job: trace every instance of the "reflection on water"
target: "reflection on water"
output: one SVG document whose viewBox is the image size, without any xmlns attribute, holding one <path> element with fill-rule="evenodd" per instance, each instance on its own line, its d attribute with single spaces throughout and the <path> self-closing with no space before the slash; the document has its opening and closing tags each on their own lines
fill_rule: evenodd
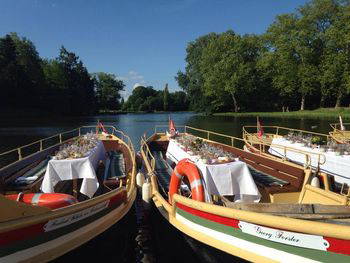
<svg viewBox="0 0 350 263">
<path fill-rule="evenodd" d="M 105 125 L 112 125 L 128 134 L 132 140 L 136 150 L 138 150 L 140 137 L 145 133 L 150 136 L 154 131 L 154 125 L 168 125 L 169 113 L 158 113 L 156 114 L 130 114 L 108 115 L 100 115 L 85 117 L 33 118 L 11 119 L 13 118 L 3 119 L 0 125 L 0 152 L 14 148 L 31 142 L 40 139 L 84 125 L 96 125 L 97 120 L 101 120 Z M 186 125 L 209 130 L 237 137 L 242 137 L 242 126 L 247 125 L 256 125 L 256 118 L 217 116 L 209 116 L 197 115 L 193 113 L 182 112 L 178 113 L 171 113 L 171 117 L 178 126 Z M 260 119 L 263 125 L 274 125 L 326 133 L 330 131 L 329 121 L 324 121 L 309 119 L 291 119 L 269 118 Z"/>
</svg>

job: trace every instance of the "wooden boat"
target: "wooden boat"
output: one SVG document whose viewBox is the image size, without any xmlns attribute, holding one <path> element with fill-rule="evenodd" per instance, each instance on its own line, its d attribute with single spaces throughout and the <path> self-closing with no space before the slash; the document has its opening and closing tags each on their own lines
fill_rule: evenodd
<svg viewBox="0 0 350 263">
<path fill-rule="evenodd" d="M 257 126 L 243 126 L 243 137 L 245 144 L 245 149 L 252 152 L 274 158 L 278 158 L 285 162 L 292 162 L 305 167 L 310 167 L 314 170 L 320 171 L 329 175 L 336 183 L 337 191 L 348 191 L 350 183 L 350 176 L 348 173 L 350 166 L 350 145 L 337 142 L 331 135 L 295 129 L 275 126 L 261 126 L 266 132 L 260 137 L 256 131 Z M 291 133 L 297 134 L 295 138 L 290 138 Z M 317 143 L 312 143 L 316 138 Z"/>
<path fill-rule="evenodd" d="M 127 135 L 111 126 L 105 127 L 109 132 L 100 130 L 91 126 L 85 126 L 52 136 L 13 150 L 0 154 L 1 165 L 0 174 L 1 183 L 0 206 L 0 262 L 46 262 L 58 257 L 92 239 L 122 219 L 128 212 L 132 206 L 136 196 L 135 183 L 136 170 L 134 150 L 131 141 Z M 114 177 L 110 177 L 111 173 L 104 173 L 107 169 L 107 162 L 98 161 L 97 170 L 93 172 L 95 178 L 87 178 L 97 186 L 97 191 L 93 192 L 91 198 L 79 192 L 79 188 L 84 184 L 86 174 L 78 173 L 79 179 L 60 181 L 55 185 L 53 193 L 44 193 L 40 191 L 46 178 L 51 160 L 47 162 L 47 157 L 53 155 L 63 145 L 83 136 L 88 131 L 93 131 L 97 136 L 99 145 L 108 152 L 122 157 L 121 165 L 111 159 L 110 166 L 114 165 Z M 35 178 L 24 183 L 17 178 Z M 79 162 L 80 158 L 72 160 L 68 165 Z"/>
<path fill-rule="evenodd" d="M 174 167 L 169 159 L 175 151 L 168 151 L 175 143 L 163 130 L 159 131 L 160 127 L 156 127 L 155 133 L 148 138 L 141 138 L 141 154 L 150 184 L 151 197 L 155 206 L 166 221 L 183 233 L 203 243 L 233 256 L 256 262 L 313 262 L 317 261 L 328 262 L 348 262 L 350 258 L 350 216 L 349 197 L 332 191 L 331 183 L 325 174 L 321 174 L 323 181 L 319 187 L 314 186 L 310 183 L 317 175 L 313 174 L 310 168 L 304 168 L 295 164 L 284 162 L 279 159 L 248 152 L 234 146 L 237 143 L 243 145 L 244 140 L 230 136 L 186 126 L 180 136 L 195 135 L 197 139 L 201 138 L 203 142 L 212 147 L 216 147 L 238 158 L 233 162 L 222 163 L 205 166 L 206 170 L 212 170 L 215 165 L 221 165 L 220 169 L 235 163 L 240 166 L 248 165 L 250 171 L 261 195 L 260 202 L 253 202 L 248 199 L 239 199 L 235 202 L 236 196 L 213 194 L 208 191 L 208 180 L 203 178 L 205 173 L 200 167 L 204 165 L 202 161 L 194 156 L 191 160 L 183 161 L 181 156 L 191 156 L 186 148 L 175 157 L 181 160 Z M 190 172 L 176 168 L 184 162 L 192 163 L 202 176 L 201 183 L 195 179 L 196 173 L 193 167 Z M 182 185 L 177 193 L 173 193 L 173 181 L 177 184 L 180 177 L 192 192 L 186 194 Z M 234 174 L 230 176 L 235 180 L 243 174 Z M 205 193 L 205 199 L 198 193 L 202 188 Z M 215 178 L 223 178 L 227 174 L 221 173 Z M 221 182 L 225 187 L 230 183 Z M 240 195 L 240 188 L 236 194 Z M 181 150 L 183 145 L 179 144 Z"/>
</svg>

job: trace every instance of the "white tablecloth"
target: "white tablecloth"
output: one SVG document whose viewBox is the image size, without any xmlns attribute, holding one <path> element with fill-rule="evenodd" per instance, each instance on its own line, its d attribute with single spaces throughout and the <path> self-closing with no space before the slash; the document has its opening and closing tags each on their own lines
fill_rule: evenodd
<svg viewBox="0 0 350 263">
<path fill-rule="evenodd" d="M 185 158 L 189 158 L 196 164 L 200 171 L 204 180 L 205 187 L 208 194 L 219 195 L 235 195 L 235 200 L 248 201 L 253 201 L 257 202 L 260 200 L 261 196 L 247 166 L 244 162 L 238 161 L 220 164 L 204 164 L 198 157 L 192 156 L 179 147 L 176 141 L 171 139 L 169 143 L 166 155 L 170 160 L 176 163 Z"/>
<path fill-rule="evenodd" d="M 91 198 L 99 187 L 99 184 L 96 175 L 95 170 L 98 166 L 99 160 L 105 160 L 105 150 L 102 142 L 100 141 L 96 147 L 91 150 L 87 157 L 67 160 L 49 160 L 47 168 L 42 184 L 41 189 L 44 193 L 54 192 L 54 187 L 59 181 L 83 178 L 82 184 L 80 190 L 80 192 L 87 196 Z"/>
<path fill-rule="evenodd" d="M 329 174 L 333 175 L 336 181 L 340 183 L 345 183 L 350 184 L 350 155 L 337 155 L 333 152 L 322 152 L 317 148 L 313 149 L 309 147 L 304 146 L 299 143 L 292 143 L 282 137 L 280 138 L 274 138 L 271 145 L 269 149 L 269 153 L 281 157 L 285 157 L 290 160 L 297 163 L 304 165 L 305 161 L 305 155 L 303 154 L 287 150 L 285 155 L 283 148 L 274 146 L 274 145 L 278 145 L 296 149 L 301 150 L 307 152 L 323 154 L 325 156 L 326 160 L 324 164 L 320 165 L 320 170 Z M 317 168 L 318 162 L 318 156 L 314 154 L 308 154 L 311 158 L 311 163 L 312 167 Z M 323 160 L 321 156 L 321 161 Z"/>
</svg>

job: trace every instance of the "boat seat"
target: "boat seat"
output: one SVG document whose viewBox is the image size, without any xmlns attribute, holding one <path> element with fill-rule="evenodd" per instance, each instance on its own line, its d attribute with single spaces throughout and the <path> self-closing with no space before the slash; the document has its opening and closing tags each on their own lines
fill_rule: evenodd
<svg viewBox="0 0 350 263">
<path fill-rule="evenodd" d="M 125 179 L 127 174 L 126 173 L 125 165 L 124 156 L 122 152 L 112 151 L 110 153 L 109 151 L 109 156 L 110 161 L 109 166 L 104 168 L 108 170 L 107 171 L 103 180 L 103 184 L 107 187 L 111 189 L 114 189 L 120 186 L 120 180 Z"/>
<path fill-rule="evenodd" d="M 172 171 L 172 169 L 165 159 L 163 158 L 162 153 L 161 151 L 152 151 L 152 155 L 154 156 L 156 164 L 155 167 L 156 167 L 155 170 L 157 174 L 157 177 L 161 185 L 167 190 L 169 189 L 170 180 Z"/>
<path fill-rule="evenodd" d="M 35 165 L 32 164 L 24 168 L 19 172 L 14 175 L 10 176 L 7 180 L 5 178 L 6 186 L 6 191 L 17 191 L 21 192 L 28 191 L 39 191 L 43 177 L 45 174 L 50 157 L 43 160 L 36 162 Z"/>
</svg>

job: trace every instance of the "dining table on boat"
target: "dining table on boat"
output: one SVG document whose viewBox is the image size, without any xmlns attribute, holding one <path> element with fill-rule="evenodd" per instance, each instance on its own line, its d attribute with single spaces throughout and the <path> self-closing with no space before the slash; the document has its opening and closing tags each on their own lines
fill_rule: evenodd
<svg viewBox="0 0 350 263">
<path fill-rule="evenodd" d="M 345 154 L 341 155 L 333 151 L 321 151 L 319 147 L 312 148 L 304 145 L 300 143 L 294 143 L 287 139 L 283 137 L 273 138 L 271 145 L 269 149 L 269 153 L 279 157 L 284 158 L 297 163 L 304 165 L 306 158 L 304 153 L 300 152 L 301 151 L 309 153 L 310 159 L 310 163 L 313 168 L 317 169 L 318 165 L 320 170 L 321 171 L 334 176 L 335 181 L 339 183 L 345 183 L 350 184 L 350 177 L 349 173 L 350 167 L 350 154 Z M 324 155 L 320 159 L 321 164 L 319 166 L 319 160 L 318 155 Z M 289 149 L 296 149 L 294 150 L 287 150 Z M 296 150 L 300 150 L 299 152 Z"/>
<path fill-rule="evenodd" d="M 76 179 L 83 179 L 81 186 L 79 191 L 90 198 L 92 198 L 94 194 L 97 190 L 99 186 L 98 180 L 96 174 L 96 170 L 100 160 L 105 160 L 105 149 L 102 141 L 99 141 L 96 146 L 87 153 L 85 157 L 81 158 L 71 159 L 65 159 L 61 160 L 51 159 L 48 164 L 44 177 L 42 184 L 41 189 L 44 193 L 49 193 L 54 192 L 54 188 L 56 184 L 60 181 Z"/>
<path fill-rule="evenodd" d="M 205 190 L 206 200 L 210 201 L 210 195 L 230 196 L 234 196 L 234 200 L 238 202 L 242 201 L 253 202 L 259 202 L 261 197 L 261 196 L 251 174 L 247 164 L 237 159 L 231 162 L 211 164 L 204 163 L 198 156 L 191 155 L 188 151 L 185 151 L 174 139 L 170 139 L 166 154 L 166 157 L 172 162 L 176 163 L 185 158 L 190 159 L 198 168 L 202 176 Z"/>
</svg>

